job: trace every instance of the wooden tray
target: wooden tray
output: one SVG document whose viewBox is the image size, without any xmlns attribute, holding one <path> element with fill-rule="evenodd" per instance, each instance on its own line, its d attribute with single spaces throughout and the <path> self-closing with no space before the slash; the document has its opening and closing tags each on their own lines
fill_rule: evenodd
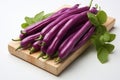
<svg viewBox="0 0 120 80">
<path fill-rule="evenodd" d="M 33 54 L 29 54 L 29 50 L 21 50 L 15 51 L 15 49 L 19 46 L 19 42 L 17 42 L 11 41 L 8 45 L 8 49 L 11 54 L 28 62 L 45 70 L 55 75 L 58 75 L 69 65 L 77 58 L 78 58 L 80 54 L 82 54 L 90 45 L 91 44 L 90 41 L 86 42 L 82 47 L 70 55 L 64 62 L 57 64 L 53 61 L 55 60 L 47 60 L 47 61 L 41 58 L 37 59 L 37 57 L 39 54 L 39 52 L 37 52 Z M 115 20 L 114 18 L 110 17 L 108 17 L 107 21 L 104 25 L 108 28 L 106 29 L 109 30 L 114 26 Z"/>
</svg>

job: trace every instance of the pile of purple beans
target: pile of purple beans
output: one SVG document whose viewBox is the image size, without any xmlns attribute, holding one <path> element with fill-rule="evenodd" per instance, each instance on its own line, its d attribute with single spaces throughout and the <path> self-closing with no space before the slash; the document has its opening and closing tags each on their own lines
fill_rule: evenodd
<svg viewBox="0 0 120 80">
<path fill-rule="evenodd" d="M 30 50 L 30 54 L 32 54 L 35 52 L 40 51 L 40 56 L 39 54 L 38 58 L 42 57 L 44 59 L 49 59 L 56 58 L 57 63 L 58 62 L 62 61 L 68 57 L 71 54 L 78 49 L 88 41 L 93 33 L 94 33 L 95 28 L 91 23 L 88 18 L 87 13 L 90 12 L 94 14 L 98 13 L 97 12 L 97 9 L 94 7 L 90 8 L 89 6 L 79 7 L 79 4 L 75 4 L 74 6 L 67 8 L 63 8 L 56 12 L 54 14 L 47 18 L 32 25 L 28 27 L 21 31 L 21 33 L 19 37 L 20 39 L 20 46 L 15 50 L 22 49 L 28 49 Z"/>
</svg>

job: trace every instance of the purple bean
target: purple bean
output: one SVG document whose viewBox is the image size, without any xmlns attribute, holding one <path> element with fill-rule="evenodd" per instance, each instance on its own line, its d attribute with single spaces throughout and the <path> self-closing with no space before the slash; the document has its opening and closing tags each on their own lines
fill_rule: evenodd
<svg viewBox="0 0 120 80">
<path fill-rule="evenodd" d="M 76 15 L 71 15 L 73 16 L 70 16 L 64 19 L 57 24 L 44 36 L 43 41 L 45 44 L 50 44 L 48 43 L 52 40 L 50 39 L 53 39 L 55 36 L 59 31 L 62 27 L 62 25 L 63 27 L 65 23 L 70 19 Z"/>
<path fill-rule="evenodd" d="M 31 49 L 30 48 L 30 53 L 36 52 L 40 50 L 42 41 L 40 40 L 35 42 L 34 42 Z"/>
<path fill-rule="evenodd" d="M 79 14 L 78 14 L 67 22 L 60 30 L 51 44 L 48 48 L 47 51 L 48 56 L 49 55 L 53 55 L 58 47 L 59 47 L 61 41 L 70 28 L 77 23 L 80 23 L 82 22 L 85 17 L 87 17 L 87 11 L 85 11 L 83 12 Z M 79 21 L 80 22 L 78 22 L 78 21 Z"/>
<path fill-rule="evenodd" d="M 34 39 L 36 39 L 40 36 L 40 32 L 37 33 L 32 35 L 31 35 L 25 38 L 20 42 L 20 46 L 25 49 L 31 46 L 36 40 Z"/>
<path fill-rule="evenodd" d="M 63 48 L 59 53 L 60 60 L 61 59 L 65 59 L 70 53 L 75 45 L 79 40 L 86 32 L 88 29 L 89 31 L 89 28 L 93 25 L 89 22 L 91 21 L 87 21 L 84 26 L 80 29 L 72 39 L 70 39 L 67 45 L 63 47 Z"/>
<path fill-rule="evenodd" d="M 54 26 L 58 23 L 58 22 L 71 15 L 80 13 L 84 11 L 88 11 L 89 9 L 89 7 L 87 6 L 85 7 L 83 7 L 78 9 L 72 10 L 64 14 L 59 17 L 54 21 L 52 22 L 48 25 L 41 31 L 41 34 L 44 38 L 44 35 L 48 33 L 50 29 L 51 30 L 53 27 Z"/>
<path fill-rule="evenodd" d="M 93 25 L 86 34 L 78 41 L 74 47 L 71 52 L 74 52 L 75 51 L 85 44 L 90 38 L 94 32 L 95 28 Z"/>
</svg>

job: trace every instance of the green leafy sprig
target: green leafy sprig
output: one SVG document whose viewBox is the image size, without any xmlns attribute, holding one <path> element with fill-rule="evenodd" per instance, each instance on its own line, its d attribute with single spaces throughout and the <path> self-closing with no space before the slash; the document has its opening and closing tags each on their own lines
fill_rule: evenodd
<svg viewBox="0 0 120 80">
<path fill-rule="evenodd" d="M 91 22 L 96 28 L 94 35 L 91 37 L 91 41 L 96 48 L 97 52 L 97 56 L 100 62 L 103 63 L 107 62 L 108 61 L 108 57 L 109 53 L 111 53 L 114 49 L 114 45 L 109 43 L 112 42 L 115 38 L 116 35 L 115 34 L 111 34 L 111 33 L 107 31 L 106 27 L 103 25 L 107 20 L 107 15 L 105 11 L 101 10 L 100 9 L 96 15 L 92 13 L 89 12 L 88 15 L 88 17 Z"/>
<path fill-rule="evenodd" d="M 39 21 L 41 21 L 52 15 L 54 13 L 51 13 L 45 14 L 44 11 L 42 11 L 40 12 L 33 17 L 27 17 L 27 16 L 23 19 L 25 19 L 25 22 L 21 24 L 21 27 L 24 29 L 33 24 Z"/>
</svg>

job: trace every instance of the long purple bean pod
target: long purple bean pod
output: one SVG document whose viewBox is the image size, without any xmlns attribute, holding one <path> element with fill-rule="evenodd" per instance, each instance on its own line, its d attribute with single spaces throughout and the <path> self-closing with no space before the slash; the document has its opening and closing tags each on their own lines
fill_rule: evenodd
<svg viewBox="0 0 120 80">
<path fill-rule="evenodd" d="M 42 41 L 40 40 L 35 42 L 32 44 L 32 46 L 30 50 L 30 54 L 34 52 L 36 52 L 40 50 Z"/>
<path fill-rule="evenodd" d="M 24 34 L 24 37 L 20 37 L 21 40 L 28 36 L 37 32 L 44 28 L 44 27 L 54 20 L 61 15 L 67 12 L 62 12 L 59 14 L 52 15 L 52 17 L 50 17 L 42 21 L 40 21 L 32 25 L 21 31 L 22 33 L 21 34 L 25 33 Z"/>
<path fill-rule="evenodd" d="M 66 12 L 72 10 L 77 9 L 79 6 L 79 4 L 75 4 L 74 6 L 66 10 Z"/>
<path fill-rule="evenodd" d="M 20 42 L 20 46 L 15 50 L 18 50 L 20 48 L 26 49 L 30 47 L 36 40 L 40 35 L 40 32 L 37 33 L 32 35 L 31 35 L 25 38 Z"/>
<path fill-rule="evenodd" d="M 75 45 L 86 32 L 88 30 L 89 30 L 92 25 L 90 22 L 91 21 L 87 21 L 83 27 L 78 31 L 74 37 L 70 40 L 69 41 L 67 45 L 63 47 L 63 48 L 59 53 L 58 51 L 59 55 L 59 58 L 63 60 L 64 59 L 67 57 L 72 50 Z"/>
<path fill-rule="evenodd" d="M 53 39 L 55 36 L 59 31 L 62 27 L 62 25 L 63 27 L 65 23 L 70 19 L 76 15 L 72 15 L 64 19 L 57 24 L 44 36 L 43 41 L 45 44 L 50 44 L 48 43 L 52 40 L 50 39 Z"/>
<path fill-rule="evenodd" d="M 55 26 L 58 22 L 71 15 L 80 13 L 84 11 L 88 11 L 89 9 L 89 7 L 87 6 L 77 9 L 73 10 L 71 10 L 68 12 L 67 12 L 59 17 L 54 21 L 52 22 L 44 28 L 41 32 L 41 36 L 44 37 L 45 34 L 49 32 L 50 29 L 51 31 L 51 27 L 52 29 L 54 25 Z"/>
<path fill-rule="evenodd" d="M 65 12 L 76 9 L 79 7 L 79 4 L 76 4 L 72 7 L 66 7 L 61 9 L 54 14 L 57 14 Z"/>
<path fill-rule="evenodd" d="M 74 47 L 71 52 L 74 52 L 75 51 L 85 44 L 90 38 L 93 34 L 95 29 L 95 27 L 93 25 L 86 34 L 78 41 Z"/>
<path fill-rule="evenodd" d="M 53 55 L 60 44 L 61 41 L 70 28 L 75 24 L 78 23 L 81 23 L 84 18 L 87 17 L 87 11 L 86 11 L 84 12 L 83 12 L 77 15 L 73 18 L 68 21 L 60 30 L 51 44 L 48 48 L 47 51 L 48 56 L 49 55 Z M 79 21 L 80 22 L 78 22 L 78 21 Z"/>
<path fill-rule="evenodd" d="M 81 24 L 74 29 L 70 31 L 70 33 L 65 36 L 65 38 L 60 46 L 59 45 L 58 52 L 59 52 L 63 49 L 64 45 L 65 47 L 66 45 L 71 38 L 75 36 L 74 35 L 78 32 L 76 31 L 80 30 L 83 25 L 84 24 Z"/>
</svg>

